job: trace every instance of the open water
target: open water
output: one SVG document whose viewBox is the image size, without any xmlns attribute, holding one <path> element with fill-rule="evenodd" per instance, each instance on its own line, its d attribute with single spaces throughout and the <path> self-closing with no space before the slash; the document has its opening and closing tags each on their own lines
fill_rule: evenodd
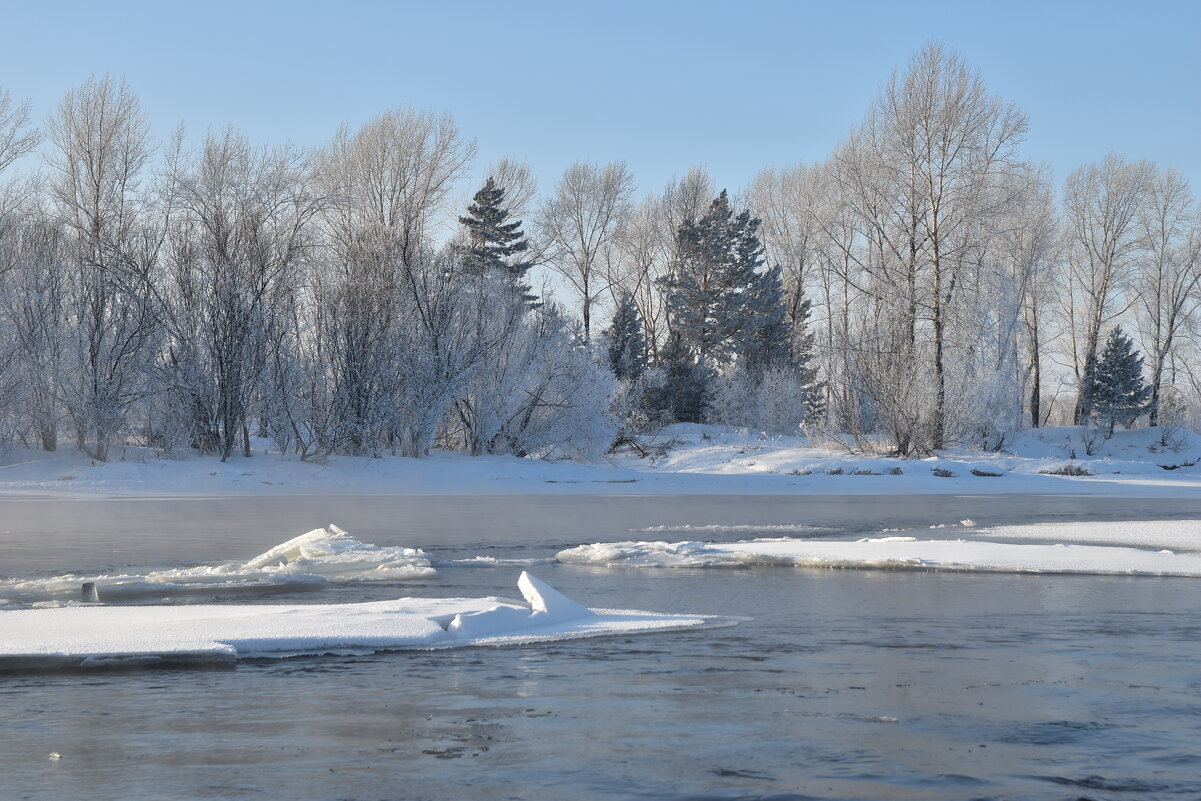
<svg viewBox="0 0 1201 801">
<path fill-rule="evenodd" d="M 548 799 L 1132 799 L 1201 798 L 1201 583 L 1191 579 L 968 574 L 779 568 L 648 570 L 539 564 L 530 570 L 585 605 L 753 617 L 734 628 L 510 647 L 240 662 L 235 669 L 0 675 L 0 799 L 122 799 Z M 486 496 L 0 502 L 0 576 L 145 570 L 246 557 L 331 520 L 366 542 L 420 546 L 438 561 L 485 555 L 535 560 L 582 542 L 622 539 L 739 538 L 780 534 L 768 525 L 811 524 L 821 536 L 853 537 L 891 527 L 935 525 L 971 517 L 981 525 L 1049 520 L 1196 517 L 1190 502 L 1025 496 L 870 498 Z M 353 602 L 410 594 L 428 596 L 514 595 L 518 567 L 443 567 L 435 580 L 384 585 L 367 583 L 227 599 L 232 602 Z M 752 526 L 735 532 L 631 532 L 632 528 L 686 525 Z"/>
</svg>

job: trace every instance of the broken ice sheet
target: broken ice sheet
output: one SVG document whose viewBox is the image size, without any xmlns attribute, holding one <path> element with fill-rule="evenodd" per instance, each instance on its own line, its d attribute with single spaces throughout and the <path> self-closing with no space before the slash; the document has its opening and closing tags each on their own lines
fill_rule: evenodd
<svg viewBox="0 0 1201 801">
<path fill-rule="evenodd" d="M 320 586 L 327 582 L 411 580 L 432 577 L 437 572 L 420 549 L 395 546 L 383 547 L 358 541 L 337 526 L 331 524 L 286 541 L 245 562 L 229 562 L 217 565 L 154 571 L 143 575 L 133 574 L 89 576 L 70 574 L 46 578 L 0 579 L 0 598 L 20 602 L 78 600 L 84 583 L 93 583 L 102 600 L 190 593 L 204 593 L 291 587 Z"/>
</svg>

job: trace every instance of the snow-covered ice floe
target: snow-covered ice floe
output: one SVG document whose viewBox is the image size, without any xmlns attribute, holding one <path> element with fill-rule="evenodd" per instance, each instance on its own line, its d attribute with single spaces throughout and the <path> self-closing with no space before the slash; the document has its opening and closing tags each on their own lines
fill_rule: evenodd
<svg viewBox="0 0 1201 801">
<path fill-rule="evenodd" d="M 77 606 L 43 609 L 0 611 L 0 669 L 19 670 L 148 664 L 229 664 L 240 658 L 363 653 L 393 650 L 425 650 L 467 646 L 498 645 L 715 627 L 735 624 L 739 619 L 610 609 L 587 609 L 525 571 L 517 582 L 525 602 L 494 597 L 435 599 L 404 598 L 392 601 L 326 605 Z"/>
<path fill-rule="evenodd" d="M 112 575 L 90 576 L 70 574 L 48 578 L 12 579 L 0 580 L 0 598 L 16 601 L 79 599 L 83 583 L 93 583 L 102 598 L 245 590 L 281 587 L 321 586 L 328 582 L 376 580 L 391 581 L 428 578 L 437 572 L 421 550 L 404 547 L 382 547 L 358 541 L 336 526 L 331 524 L 287 541 L 245 562 L 230 562 L 217 565 L 157 571 L 142 575 Z"/>
<path fill-rule="evenodd" d="M 1201 520 L 1173 520 L 1169 521 L 1116 521 L 1094 522 L 1064 522 L 998 526 L 978 530 L 972 533 L 985 538 L 1078 542 L 1132 546 L 1148 548 L 1201 551 Z"/>
<path fill-rule="evenodd" d="M 652 567 L 735 567 L 753 565 L 783 565 L 809 567 L 937 570 L 971 572 L 1095 574 L 1201 577 L 1201 554 L 1119 547 L 1084 545 L 1013 544 L 956 540 L 918 540 L 912 537 L 892 536 L 848 542 L 789 540 L 720 543 L 692 542 L 619 542 L 584 545 L 559 552 L 556 559 L 563 563 Z"/>
</svg>

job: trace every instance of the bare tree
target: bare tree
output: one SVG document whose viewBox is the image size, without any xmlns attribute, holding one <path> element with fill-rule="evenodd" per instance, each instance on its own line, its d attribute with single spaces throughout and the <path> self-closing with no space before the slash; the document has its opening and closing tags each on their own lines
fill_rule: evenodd
<svg viewBox="0 0 1201 801">
<path fill-rule="evenodd" d="M 1018 149 L 1028 129 L 1028 118 L 1013 105 L 987 93 L 982 80 L 958 55 L 929 43 L 914 57 L 903 79 L 894 74 L 876 106 L 891 143 L 890 154 L 908 189 L 921 204 L 921 234 L 924 241 L 929 283 L 926 304 L 932 331 L 935 390 L 932 446 L 943 447 L 946 398 L 946 314 L 956 288 L 956 267 L 965 261 L 964 251 L 978 241 L 980 220 L 1013 202 L 1003 180 L 1009 168 L 1019 163 Z"/>
<path fill-rule="evenodd" d="M 76 431 L 77 445 L 98 460 L 107 460 L 110 447 L 125 426 L 128 409 L 145 393 L 146 367 L 160 326 L 151 277 L 162 238 L 161 226 L 152 225 L 141 212 L 146 205 L 138 184 L 151 153 L 148 127 L 138 99 L 124 82 L 108 77 L 90 79 L 67 93 L 48 123 L 48 134 L 54 148 L 47 158 L 53 171 L 49 188 L 60 219 L 73 235 L 74 274 L 70 315 L 75 334 L 73 357 L 78 364 L 64 393 Z"/>
<path fill-rule="evenodd" d="M 528 219 L 534 209 L 533 202 L 537 192 L 537 180 L 527 162 L 504 156 L 488 169 L 486 174 L 494 179 L 496 185 L 505 191 L 504 202 L 511 221 Z"/>
<path fill-rule="evenodd" d="M 383 113 L 352 133 L 347 126 L 340 128 L 324 152 L 321 175 L 324 194 L 331 200 L 326 218 L 329 233 L 344 258 L 358 254 L 362 248 L 393 250 L 405 260 L 417 259 L 426 245 L 457 179 L 477 152 L 474 142 L 464 141 L 451 116 L 400 108 Z"/>
<path fill-rule="evenodd" d="M 173 179 L 179 210 L 172 238 L 168 316 L 172 336 L 167 358 L 173 386 L 191 411 L 194 446 L 227 460 L 240 441 L 245 456 L 250 456 L 248 416 L 275 338 L 273 332 L 287 325 L 292 290 L 298 282 L 301 260 L 310 243 L 308 227 L 320 209 L 320 200 L 310 189 L 304 155 L 289 146 L 255 149 L 237 132 L 229 128 L 220 135 L 209 135 L 198 151 L 176 168 Z"/>
<path fill-rule="evenodd" d="M 32 152 L 41 140 L 41 133 L 29 127 L 30 119 L 30 104 L 29 100 L 19 103 L 14 102 L 9 91 L 0 88 L 0 172 L 4 171 L 18 159 Z"/>
<path fill-rule="evenodd" d="M 1069 175 L 1064 184 L 1063 199 L 1065 250 L 1067 261 L 1063 304 L 1069 327 L 1072 366 L 1078 389 L 1096 361 L 1101 333 L 1107 324 L 1126 312 L 1134 302 L 1130 292 L 1134 266 L 1144 242 L 1139 224 L 1139 216 L 1152 175 L 1152 168 L 1146 161 L 1128 162 L 1116 154 L 1110 154 L 1103 161 L 1078 168 Z M 1073 414 L 1073 423 L 1078 425 L 1086 414 L 1078 394 Z"/>
<path fill-rule="evenodd" d="M 1041 403 L 1043 389 L 1042 364 L 1050 342 L 1047 307 L 1053 297 L 1058 243 L 1058 220 L 1050 184 L 1043 172 L 1034 172 L 1025 178 L 1028 188 L 1006 212 L 999 235 L 1000 258 L 1006 263 L 1005 272 L 1020 301 L 1024 345 L 1022 349 L 1025 368 L 1028 424 L 1037 429 L 1042 424 L 1043 414 Z"/>
<path fill-rule="evenodd" d="M 1144 202 L 1138 216 L 1144 255 L 1140 260 L 1136 283 L 1139 300 L 1136 308 L 1143 347 L 1150 357 L 1151 389 L 1150 425 L 1157 426 L 1159 418 L 1158 407 L 1165 378 L 1165 370 L 1178 344 L 1178 336 L 1195 321 L 1201 298 L 1201 259 L 1198 215 L 1187 182 L 1174 170 L 1157 170 L 1148 182 Z"/>
<path fill-rule="evenodd" d="M 592 306 L 610 286 L 618 255 L 616 246 L 629 219 L 634 182 L 624 163 L 615 161 L 603 167 L 587 162 L 577 162 L 566 170 L 556 187 L 555 193 L 542 204 L 536 218 L 536 228 L 547 247 L 547 266 L 566 280 L 580 298 L 585 342 L 590 340 Z"/>
</svg>

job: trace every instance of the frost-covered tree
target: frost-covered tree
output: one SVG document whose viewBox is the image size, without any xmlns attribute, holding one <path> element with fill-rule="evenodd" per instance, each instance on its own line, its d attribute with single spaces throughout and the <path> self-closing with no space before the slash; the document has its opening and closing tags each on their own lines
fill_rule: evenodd
<svg viewBox="0 0 1201 801">
<path fill-rule="evenodd" d="M 669 422 L 702 422 L 710 404 L 711 388 L 716 372 L 711 366 L 696 363 L 679 335 L 673 333 L 661 351 L 661 381 L 648 386 L 646 394 L 646 407 L 653 417 Z"/>
<path fill-rule="evenodd" d="M 677 255 L 670 274 L 660 281 L 667 300 L 671 330 L 681 348 L 702 368 L 731 364 L 738 354 L 751 351 L 760 325 L 773 312 L 760 307 L 763 302 L 779 301 L 779 276 L 765 281 L 760 271 L 763 264 L 763 248 L 757 236 L 759 222 L 746 211 L 735 214 L 724 190 L 701 218 L 686 221 L 677 232 Z"/>
<path fill-rule="evenodd" d="M 1134 301 L 1129 291 L 1142 244 L 1138 222 L 1152 173 L 1152 167 L 1145 161 L 1129 162 L 1115 154 L 1110 154 L 1102 162 L 1083 166 L 1072 172 L 1065 181 L 1063 192 L 1065 236 L 1064 247 L 1067 259 L 1062 302 L 1072 344 L 1071 359 L 1078 386 L 1083 386 L 1098 356 L 1103 328 L 1122 316 Z M 1078 396 L 1072 421 L 1079 425 L 1088 414 L 1083 398 Z"/>
<path fill-rule="evenodd" d="M 1118 326 L 1111 331 L 1101 352 L 1086 376 L 1080 392 L 1082 412 L 1086 419 L 1101 421 L 1107 426 L 1107 436 L 1112 435 L 1116 423 L 1120 421 L 1128 423 L 1149 410 L 1152 388 L 1144 383 L 1142 372 L 1144 361 L 1135 348 L 1132 340 Z"/>
<path fill-rule="evenodd" d="M 125 83 L 108 76 L 90 79 L 68 92 L 48 121 L 50 193 L 57 216 L 71 234 L 70 261 L 73 267 L 67 322 L 72 334 L 66 358 L 74 363 L 64 373 L 60 391 L 75 431 L 77 447 L 103 462 L 128 428 L 131 409 L 150 392 L 147 380 L 161 330 L 154 276 L 163 234 L 157 220 L 152 221 L 147 195 L 140 186 L 152 149 L 146 117 L 136 96 Z"/>
<path fill-rule="evenodd" d="M 748 306 L 752 319 L 747 333 L 741 337 L 738 354 L 738 362 L 742 368 L 753 374 L 759 373 L 772 368 L 791 366 L 793 359 L 792 345 L 793 333 L 785 305 L 782 272 L 778 266 L 758 274 L 748 292 Z"/>
<path fill-rule="evenodd" d="M 579 297 L 585 344 L 590 341 L 592 310 L 598 299 L 611 286 L 618 257 L 617 246 L 632 209 L 633 178 L 623 162 L 613 162 L 602 167 L 589 162 L 576 162 L 565 171 L 551 196 L 543 202 L 537 215 L 537 227 L 543 243 L 547 267 L 562 277 Z"/>
<path fill-rule="evenodd" d="M 646 343 L 640 315 L 632 294 L 621 294 L 619 298 L 611 324 L 605 332 L 607 358 L 610 369 L 618 380 L 639 380 L 647 369 Z"/>
<path fill-rule="evenodd" d="M 293 147 L 253 148 L 245 137 L 231 129 L 219 135 L 210 134 L 197 151 L 179 162 L 172 178 L 178 210 L 170 239 L 170 281 L 165 305 L 171 338 L 166 357 L 170 385 L 190 414 L 193 445 L 226 461 L 240 445 L 244 456 L 250 456 L 249 424 L 253 403 L 279 327 L 286 325 L 294 287 L 299 283 L 301 260 L 309 246 L 307 226 L 319 211 L 319 202 L 307 185 L 305 159 Z"/>
<path fill-rule="evenodd" d="M 1155 170 L 1149 182 L 1139 215 L 1142 249 L 1134 282 L 1138 297 L 1135 307 L 1141 341 L 1151 357 L 1150 378 L 1151 393 L 1150 425 L 1155 426 L 1159 420 L 1158 401 L 1165 385 L 1172 385 L 1172 366 L 1178 359 L 1182 338 L 1196 330 L 1201 302 L 1201 220 L 1185 179 L 1174 170 Z"/>
</svg>

